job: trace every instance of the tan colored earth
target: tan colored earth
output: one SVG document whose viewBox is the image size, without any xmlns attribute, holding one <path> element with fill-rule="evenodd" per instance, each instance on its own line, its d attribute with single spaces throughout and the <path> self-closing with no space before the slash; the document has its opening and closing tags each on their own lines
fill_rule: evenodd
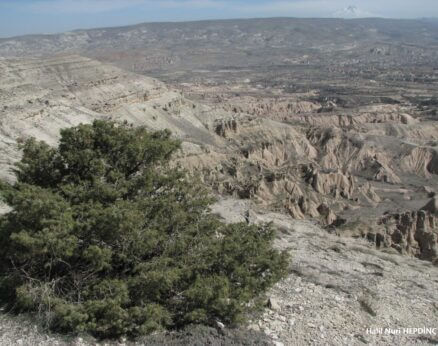
<svg viewBox="0 0 438 346">
<path fill-rule="evenodd" d="M 438 327 L 438 203 L 435 196 L 438 189 L 437 59 L 433 41 L 419 42 L 416 50 L 406 43 L 390 44 L 386 36 L 363 39 L 358 46 L 348 46 L 349 39 L 343 36 L 331 46 L 314 38 L 315 46 L 295 49 L 276 31 L 270 66 L 267 59 L 269 45 L 248 28 L 246 45 L 239 52 L 233 42 L 221 40 L 226 37 L 219 21 L 211 30 L 218 30 L 218 46 L 231 52 L 225 64 L 220 58 L 222 53 L 205 43 L 196 29 L 185 28 L 193 60 L 183 60 L 188 47 L 179 47 L 170 55 L 163 42 L 173 45 L 178 36 L 170 29 L 164 35 L 168 40 L 149 40 L 150 48 L 127 50 L 116 30 L 108 43 L 104 34 L 78 32 L 45 38 L 46 57 L 30 37 L 0 41 L 0 178 L 13 182 L 12 167 L 20 158 L 19 143 L 31 136 L 55 145 L 61 129 L 97 119 L 111 119 L 145 126 L 151 129 L 169 129 L 184 143 L 174 162 L 199 175 L 220 200 L 212 209 L 229 221 L 255 222 L 272 221 L 279 229 L 277 246 L 292 252 L 292 274 L 270 291 L 271 309 L 251 322 L 249 328 L 264 332 L 278 345 L 395 345 L 438 343 L 438 335 L 367 335 L 366 328 Z M 126 45 L 135 44 L 138 35 L 156 35 L 155 31 L 139 33 L 140 27 L 124 28 Z M 29 339 L 22 339 L 24 344 L 44 344 L 44 335 L 33 333 L 30 327 Z M 0 344 L 13 344 L 11 340 L 0 328 Z M 343 60 L 342 64 L 326 65 L 321 57 Z M 243 64 L 242 52 L 251 52 L 247 65 Z M 131 65 L 137 59 L 145 59 L 145 66 Z M 88 42 L 100 42 L 95 49 Z M 146 72 L 167 82 L 146 76 Z"/>
</svg>

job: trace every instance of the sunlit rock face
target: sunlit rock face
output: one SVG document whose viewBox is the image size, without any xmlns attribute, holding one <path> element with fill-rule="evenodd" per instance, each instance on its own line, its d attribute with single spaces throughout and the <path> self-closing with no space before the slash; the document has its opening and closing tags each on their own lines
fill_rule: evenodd
<svg viewBox="0 0 438 346">
<path fill-rule="evenodd" d="M 350 20 L 330 19 L 291 19 L 284 18 L 183 23 L 157 23 L 118 28 L 86 30 L 54 35 L 0 39 L 0 177 L 13 181 L 11 169 L 20 156 L 18 144 L 31 135 L 55 145 L 61 128 L 90 122 L 94 119 L 111 119 L 146 126 L 151 129 L 169 129 L 184 143 L 171 164 L 179 164 L 196 174 L 217 194 L 251 202 L 264 210 L 279 212 L 301 220 L 312 219 L 336 234 L 368 239 L 373 246 L 393 249 L 404 254 L 432 260 L 412 234 L 418 234 L 418 227 L 402 233 L 403 226 L 394 215 L 411 215 L 413 225 L 422 215 L 419 210 L 432 198 L 438 187 L 437 149 L 438 139 L 436 82 L 438 78 L 437 27 L 433 21 L 400 21 L 377 19 Z"/>
</svg>

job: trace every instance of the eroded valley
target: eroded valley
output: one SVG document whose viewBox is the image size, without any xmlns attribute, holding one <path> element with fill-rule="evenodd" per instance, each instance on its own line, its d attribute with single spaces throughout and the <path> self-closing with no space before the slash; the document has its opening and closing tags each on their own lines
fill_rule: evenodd
<svg viewBox="0 0 438 346">
<path fill-rule="evenodd" d="M 43 37 L 24 37 L 0 41 L 0 178 L 12 179 L 11 167 L 20 157 L 18 143 L 30 135 L 55 144 L 59 129 L 100 118 L 119 120 L 156 129 L 168 128 L 183 141 L 183 149 L 174 162 L 197 174 L 221 198 L 216 211 L 225 217 L 250 222 L 268 220 L 288 223 L 284 244 L 290 242 L 300 247 L 300 236 L 316 258 L 322 257 L 331 263 L 319 282 L 309 274 L 309 266 L 323 274 L 322 264 L 307 263 L 303 272 L 293 272 L 290 281 L 299 277 L 321 288 L 312 289 L 312 294 L 319 290 L 334 290 L 351 302 L 341 308 L 343 314 L 351 307 L 361 310 L 360 297 L 382 293 L 382 304 L 395 305 L 387 288 L 397 282 L 392 272 L 403 271 L 406 285 L 400 288 L 409 298 L 417 268 L 422 292 L 419 299 L 428 310 L 429 321 L 437 325 L 437 309 L 431 305 L 436 296 L 438 247 L 438 22 L 431 21 L 266 19 L 260 20 L 171 24 L 147 24 L 131 27 L 82 31 Z M 333 273 L 336 263 L 350 260 L 360 252 L 360 261 L 374 264 L 355 264 L 382 284 L 365 291 L 366 279 L 349 287 L 344 280 L 355 271 L 350 265 L 341 276 Z M 362 333 L 333 340 L 347 344 L 363 344 Z M 293 324 L 275 334 L 277 339 L 292 342 Z M 250 206 L 240 213 L 228 208 L 229 199 Z M 307 224 L 324 246 L 318 250 L 311 235 L 301 230 Z M 360 324 L 371 317 L 362 310 L 353 320 Z M 284 289 L 280 284 L 276 292 L 284 300 L 280 309 L 287 309 Z M 399 264 L 394 268 L 379 256 L 393 256 Z M 372 339 L 375 344 L 389 344 L 397 339 Z M 409 308 L 403 308 L 400 320 L 407 324 Z M 269 318 L 255 328 L 273 328 Z M 379 322 L 398 323 L 394 314 Z M 303 336 L 300 342 L 319 344 Z M 343 249 L 335 250 L 336 238 Z M 295 249 L 303 260 L 306 254 Z M 415 305 L 407 298 L 402 303 Z M 321 321 L 325 330 L 332 328 Z"/>
</svg>

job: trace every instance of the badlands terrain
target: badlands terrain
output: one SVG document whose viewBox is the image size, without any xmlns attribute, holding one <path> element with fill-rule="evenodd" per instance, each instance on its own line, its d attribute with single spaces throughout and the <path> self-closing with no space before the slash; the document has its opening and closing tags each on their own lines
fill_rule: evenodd
<svg viewBox="0 0 438 346">
<path fill-rule="evenodd" d="M 367 334 L 367 328 L 438 328 L 438 157 L 438 20 L 269 19 L 143 24 L 130 27 L 84 30 L 55 35 L 20 37 L 0 40 L 0 179 L 13 180 L 12 165 L 21 157 L 17 144 L 30 135 L 55 145 L 59 129 L 102 118 L 123 121 L 156 129 L 168 128 L 183 141 L 183 149 L 174 161 L 196 174 L 218 195 L 218 202 L 211 208 L 227 221 L 261 222 L 272 221 L 279 229 L 277 246 L 292 251 L 291 275 L 270 292 L 270 307 L 263 316 L 254 316 L 246 342 L 251 345 L 261 332 L 278 345 L 352 345 L 437 344 L 438 335 L 404 333 L 389 335 Z M 64 343 L 27 327 L 23 334 L 18 323 L 0 320 L 0 344 L 16 344 L 19 333 L 22 344 Z M 212 344 L 229 343 L 221 333 Z"/>
</svg>

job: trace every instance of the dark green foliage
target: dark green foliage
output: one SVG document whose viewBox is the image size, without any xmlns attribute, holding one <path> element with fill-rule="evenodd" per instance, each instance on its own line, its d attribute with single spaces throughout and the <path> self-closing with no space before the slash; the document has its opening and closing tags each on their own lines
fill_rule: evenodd
<svg viewBox="0 0 438 346">
<path fill-rule="evenodd" d="M 211 324 L 218 320 L 230 325 L 241 321 L 249 306 L 269 287 L 286 273 L 287 256 L 272 249 L 273 231 L 270 227 L 249 226 L 245 224 L 225 225 L 207 211 L 212 200 L 204 189 L 186 176 L 183 171 L 167 165 L 172 153 L 179 148 L 179 142 L 171 139 L 168 131 L 151 133 L 142 128 L 134 128 L 109 122 L 96 121 L 91 125 L 83 125 L 62 131 L 58 149 L 32 139 L 23 144 L 23 157 L 16 170 L 17 182 L 12 186 L 4 183 L 0 186 L 4 199 L 14 210 L 0 218 L 0 298 L 16 311 L 38 312 L 53 330 L 68 332 L 89 332 L 99 337 L 138 336 L 158 330 L 182 327 L 189 324 Z"/>
<path fill-rule="evenodd" d="M 207 345 L 216 346 L 272 346 L 272 339 L 260 331 L 258 332 L 241 328 L 231 328 L 220 330 L 211 327 L 200 325 L 189 325 L 182 329 L 177 331 L 159 333 L 140 338 L 138 342 L 145 346 L 179 346 L 183 345 L 190 346 L 203 346 Z"/>
</svg>

